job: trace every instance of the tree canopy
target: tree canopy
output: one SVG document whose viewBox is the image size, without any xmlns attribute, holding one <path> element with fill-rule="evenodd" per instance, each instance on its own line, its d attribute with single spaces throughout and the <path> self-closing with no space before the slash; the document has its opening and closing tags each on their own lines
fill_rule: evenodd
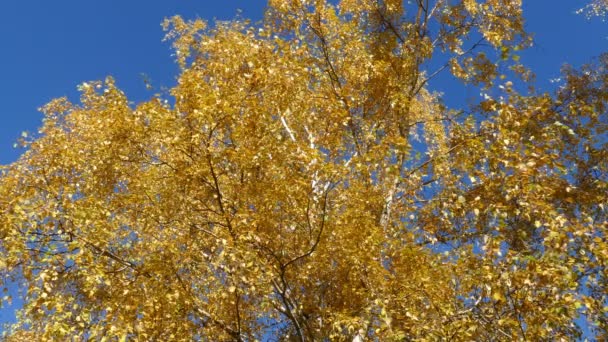
<svg viewBox="0 0 608 342">
<path fill-rule="evenodd" d="M 169 92 L 133 106 L 111 78 L 80 84 L 80 103 L 57 98 L 43 108 L 44 122 L 38 133 L 20 139 L 26 150 L 19 160 L 1 169 L 0 184 L 0 283 L 19 285 L 25 303 L 4 338 L 9 341 L 35 337 L 42 340 L 149 341 L 249 341 L 556 340 L 571 340 L 590 328 L 596 338 L 608 338 L 608 223 L 606 210 L 608 187 L 608 55 L 600 56 L 582 68 L 564 67 L 561 86 L 552 94 L 534 90 L 532 72 L 519 62 L 518 53 L 532 41 L 524 30 L 521 0 L 452 1 L 344 0 L 338 2 L 270 0 L 263 22 L 254 24 L 242 18 L 213 24 L 173 17 L 164 22 L 180 67 L 177 85 Z M 427 85 L 435 76 L 450 72 L 466 86 L 483 92 L 478 102 L 465 109 L 450 108 Z"/>
</svg>

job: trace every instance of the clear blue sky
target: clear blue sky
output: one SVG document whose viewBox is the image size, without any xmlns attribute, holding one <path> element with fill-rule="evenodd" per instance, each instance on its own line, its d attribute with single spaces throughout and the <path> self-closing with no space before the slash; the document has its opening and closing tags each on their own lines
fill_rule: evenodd
<svg viewBox="0 0 608 342">
<path fill-rule="evenodd" d="M 36 110 L 53 98 L 67 96 L 73 100 L 77 99 L 76 85 L 85 81 L 102 79 L 109 75 L 113 76 L 132 101 L 137 102 L 150 97 L 154 92 L 146 91 L 140 73 L 148 75 L 154 86 L 172 86 L 175 82 L 176 70 L 169 44 L 161 41 L 164 35 L 159 24 L 164 17 L 179 14 L 187 18 L 201 17 L 207 19 L 231 19 L 241 8 L 243 17 L 259 20 L 266 2 L 261 0 L 229 0 L 219 1 L 197 0 L 109 0 L 102 1 L 83 0 L 0 0 L 0 159 L 0 164 L 6 164 L 15 160 L 22 151 L 11 147 L 22 131 L 36 131 L 42 116 Z M 561 65 L 566 62 L 579 66 L 608 49 L 608 23 L 597 19 L 587 20 L 582 16 L 573 13 L 586 2 L 574 0 L 524 0 L 528 31 L 535 34 L 535 45 L 524 53 L 522 59 L 538 74 L 538 84 L 548 90 L 552 85 L 546 80 L 558 77 Z M 444 92 L 452 104 L 465 103 L 466 97 L 473 96 L 445 76 L 430 85 L 435 89 Z M 0 310 L 0 322 L 7 319 L 5 310 Z"/>
</svg>

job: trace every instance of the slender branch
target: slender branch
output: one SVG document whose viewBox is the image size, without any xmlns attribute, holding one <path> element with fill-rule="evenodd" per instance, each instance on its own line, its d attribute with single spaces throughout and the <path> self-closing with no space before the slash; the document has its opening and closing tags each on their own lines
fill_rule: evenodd
<svg viewBox="0 0 608 342">
<path fill-rule="evenodd" d="M 216 194 L 218 205 L 223 216 L 226 221 L 227 226 L 230 233 L 234 240 L 236 240 L 236 236 L 232 225 L 230 220 L 227 215 L 226 211 L 223 204 L 223 197 L 220 189 L 219 182 L 218 178 L 212 163 L 210 154 L 207 154 L 207 160 L 211 175 L 213 179 L 214 187 Z"/>
<path fill-rule="evenodd" d="M 442 157 L 446 156 L 465 143 L 463 142 L 452 147 L 444 154 L 430 158 L 424 162 L 409 171 L 405 178 L 409 178 L 410 177 L 415 173 L 429 164 L 433 162 L 434 162 L 437 157 Z"/>
<path fill-rule="evenodd" d="M 146 271 L 141 271 L 139 266 L 133 263 L 122 258 L 106 249 L 104 249 L 89 241 L 85 238 L 79 235 L 72 231 L 67 231 L 68 236 L 72 239 L 78 240 L 83 242 L 84 244 L 92 249 L 100 255 L 106 257 L 134 270 L 137 274 L 141 274 L 147 277 L 151 277 L 150 273 Z M 63 225 L 60 221 L 60 228 L 64 229 Z"/>
<path fill-rule="evenodd" d="M 380 225 L 385 231 L 389 222 L 392 209 L 392 205 L 394 200 L 394 196 L 398 186 L 400 182 L 400 178 L 397 174 L 394 179 L 391 187 L 385 199 L 385 204 L 381 216 L 380 221 Z M 399 160 L 398 165 L 400 170 L 403 165 L 404 159 L 403 154 L 400 154 Z"/>
<path fill-rule="evenodd" d="M 322 210 L 321 214 L 322 216 L 318 234 L 317 235 L 313 244 L 307 252 L 289 261 L 282 266 L 285 269 L 290 265 L 300 260 L 313 254 L 320 242 L 324 229 L 326 220 L 327 210 L 327 200 L 329 191 L 325 191 L 323 204 L 322 205 Z"/>
<path fill-rule="evenodd" d="M 423 80 L 422 80 L 417 88 L 416 92 L 420 91 L 424 85 L 426 85 L 429 81 L 435 77 L 448 67 L 450 66 L 450 65 L 449 61 L 432 73 L 427 77 Z M 484 38 L 481 38 L 468 49 L 465 51 L 456 55 L 456 58 L 460 58 L 472 52 L 474 49 L 483 44 Z"/>
<path fill-rule="evenodd" d="M 387 19 L 381 11 L 379 7 L 376 8 L 377 13 L 382 21 L 396 37 L 401 44 L 405 44 L 405 40 L 397 30 L 391 21 Z"/>
<path fill-rule="evenodd" d="M 286 292 L 287 290 L 287 285 L 283 275 L 280 278 L 283 285 L 282 287 L 277 283 L 275 279 L 271 279 L 274 288 L 278 293 L 285 308 L 285 310 L 279 310 L 283 313 L 287 315 L 287 316 L 293 323 L 300 342 L 305 342 L 306 340 L 304 334 L 303 336 L 302 328 L 298 320 L 294 314 L 292 310 L 292 305 L 295 309 L 296 307 L 291 301 L 288 297 Z"/>
<path fill-rule="evenodd" d="M 240 296 L 238 288 L 235 291 L 235 305 L 237 324 L 237 331 L 239 338 L 241 335 L 242 328 L 241 325 L 241 319 L 240 306 L 240 302 L 241 296 Z"/>
<path fill-rule="evenodd" d="M 327 71 L 331 82 L 333 93 L 343 104 L 349 116 L 348 126 L 354 141 L 355 147 L 358 153 L 361 154 L 361 148 L 358 140 L 350 107 L 346 99 L 341 93 L 342 89 L 342 85 L 332 62 L 329 52 L 329 48 L 325 37 L 321 31 L 321 14 L 317 11 L 317 21 L 318 29 L 311 25 L 309 26 L 312 32 L 316 35 L 320 42 L 324 60 L 327 65 L 328 69 Z"/>
<path fill-rule="evenodd" d="M 200 307 L 195 310 L 206 319 L 215 325 L 216 325 L 233 337 L 236 341 L 241 342 L 245 341 L 241 338 L 240 328 L 240 324 L 238 331 L 233 329 L 226 323 L 221 320 L 214 318 L 210 313 Z M 192 298 L 196 299 L 192 293 L 191 288 L 186 285 L 182 278 L 176 270 L 174 270 L 174 273 L 178 282 L 182 288 L 182 290 Z"/>
<path fill-rule="evenodd" d="M 295 137 L 292 131 L 288 125 L 284 116 L 281 116 L 280 118 L 281 122 L 288 133 L 290 137 L 293 142 L 297 142 L 296 141 Z M 288 110 L 285 112 L 287 113 L 290 111 Z"/>
</svg>

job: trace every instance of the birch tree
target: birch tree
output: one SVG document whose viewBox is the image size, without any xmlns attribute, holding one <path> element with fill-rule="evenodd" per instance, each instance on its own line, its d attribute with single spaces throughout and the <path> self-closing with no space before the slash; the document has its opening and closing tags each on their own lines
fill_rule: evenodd
<svg viewBox="0 0 608 342">
<path fill-rule="evenodd" d="M 79 103 L 57 98 L 42 108 L 44 122 L 38 133 L 26 135 L 19 141 L 26 149 L 19 160 L 2 168 L 0 179 L 0 283 L 19 285 L 23 302 L 17 323 L 6 329 L 4 340 L 251 341 L 570 340 L 581 336 L 583 324 L 591 327 L 597 339 L 606 338 L 607 319 L 607 140 L 608 56 L 602 56 L 580 69 L 564 67 L 562 86 L 553 94 L 528 91 L 533 73 L 518 62 L 518 51 L 529 45 L 519 0 L 403 1 L 343 0 L 338 2 L 270 0 L 263 23 L 254 24 L 242 19 L 212 24 L 175 17 L 164 21 L 180 67 L 177 85 L 169 92 L 133 106 L 112 79 L 81 83 Z M 449 108 L 428 84 L 447 72 L 484 95 L 468 108 Z"/>
</svg>

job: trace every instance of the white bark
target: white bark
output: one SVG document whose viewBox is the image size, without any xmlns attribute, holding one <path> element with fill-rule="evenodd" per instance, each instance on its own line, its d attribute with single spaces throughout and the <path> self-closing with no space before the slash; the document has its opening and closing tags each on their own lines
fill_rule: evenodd
<svg viewBox="0 0 608 342">
<path fill-rule="evenodd" d="M 364 337 L 365 331 L 362 329 L 360 329 L 357 334 L 358 335 L 355 335 L 352 341 L 353 342 L 362 342 L 364 341 Z"/>
</svg>

